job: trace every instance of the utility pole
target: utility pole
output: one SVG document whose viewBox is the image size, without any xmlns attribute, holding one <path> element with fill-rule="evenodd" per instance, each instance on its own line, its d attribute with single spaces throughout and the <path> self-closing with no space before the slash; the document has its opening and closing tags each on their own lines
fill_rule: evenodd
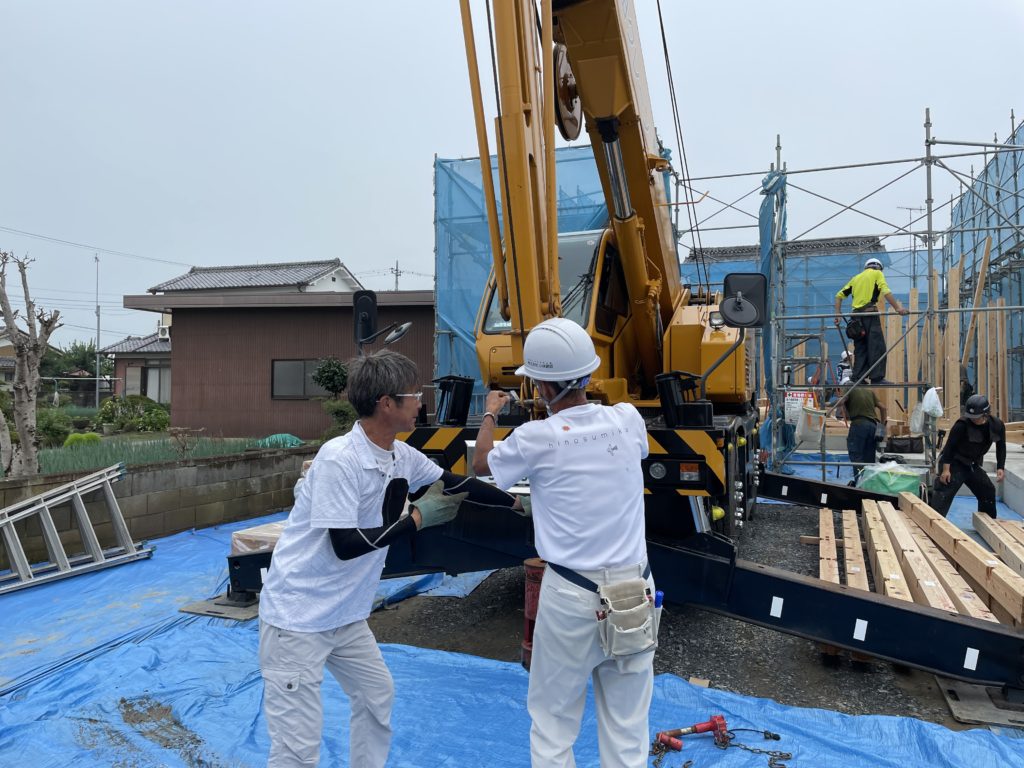
<svg viewBox="0 0 1024 768">
<path fill-rule="evenodd" d="M 96 329 L 95 382 L 95 406 L 98 410 L 100 403 L 100 377 L 101 373 L 100 366 L 100 314 L 99 291 L 99 258 L 97 252 L 94 257 L 96 268 L 96 309 L 95 307 L 97 325 Z"/>
<path fill-rule="evenodd" d="M 397 292 L 399 289 L 399 278 L 402 272 L 399 268 L 399 262 L 397 259 L 395 265 L 390 271 L 394 273 L 395 281 L 394 290 Z"/>
</svg>

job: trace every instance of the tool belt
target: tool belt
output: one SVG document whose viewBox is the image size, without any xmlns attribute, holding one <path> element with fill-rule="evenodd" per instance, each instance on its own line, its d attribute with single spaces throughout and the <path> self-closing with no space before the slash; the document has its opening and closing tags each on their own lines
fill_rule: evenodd
<svg viewBox="0 0 1024 768">
<path fill-rule="evenodd" d="M 599 585 L 572 570 L 550 562 L 547 566 L 570 582 L 599 595 L 602 609 L 596 613 L 600 643 L 606 655 L 613 657 L 628 657 L 654 649 L 657 645 L 657 638 L 662 608 L 657 607 L 647 581 L 651 571 L 648 564 L 642 576 L 604 585 Z"/>
</svg>

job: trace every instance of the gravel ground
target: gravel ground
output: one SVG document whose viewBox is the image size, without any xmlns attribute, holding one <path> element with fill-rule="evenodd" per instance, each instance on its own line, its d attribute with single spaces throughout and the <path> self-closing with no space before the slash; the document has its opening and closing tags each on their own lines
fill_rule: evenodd
<svg viewBox="0 0 1024 768">
<path fill-rule="evenodd" d="M 851 664 L 846 654 L 835 668 L 824 665 L 815 643 L 696 609 L 675 609 L 663 614 L 654 672 L 709 679 L 712 687 L 798 706 L 824 708 L 851 714 L 877 714 L 911 716 L 956 728 L 965 728 L 953 720 L 932 675 L 911 670 L 898 671 L 889 663 Z M 415 597 L 373 615 L 369 622 L 380 642 L 405 644 L 471 654 L 506 661 L 519 661 L 523 629 L 524 576 L 521 568 L 495 571 L 467 599 Z M 748 524 L 738 541 L 740 558 L 810 575 L 817 575 L 818 547 L 798 544 L 800 534 L 817 534 L 818 510 L 798 506 L 760 505 L 756 519 Z"/>
</svg>

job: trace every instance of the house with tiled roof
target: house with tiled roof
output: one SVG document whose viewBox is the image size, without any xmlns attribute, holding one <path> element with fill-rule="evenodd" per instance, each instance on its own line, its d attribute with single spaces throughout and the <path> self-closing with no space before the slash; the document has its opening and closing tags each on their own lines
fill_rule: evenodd
<svg viewBox="0 0 1024 768">
<path fill-rule="evenodd" d="M 206 434 L 239 437 L 287 432 L 306 439 L 319 437 L 331 422 L 320 404 L 325 393 L 311 379 L 320 360 L 327 357 L 346 359 L 356 355 L 352 303 L 355 292 L 364 288 L 339 259 L 319 261 L 192 268 L 186 273 L 149 288 L 146 294 L 124 296 L 125 308 L 161 313 L 169 364 L 167 372 L 151 372 L 151 364 L 159 361 L 152 337 L 121 342 L 138 348 L 107 348 L 116 360 L 131 358 L 142 370 L 137 374 L 126 366 L 123 376 L 127 392 L 137 384 L 140 394 L 149 394 L 152 381 L 162 390 L 165 382 L 171 390 L 171 426 L 204 429 Z M 378 328 L 395 323 L 413 322 L 412 330 L 392 347 L 416 361 L 423 383 L 428 385 L 434 368 L 434 297 L 432 291 L 390 291 L 378 293 Z M 434 397 L 428 388 L 423 403 L 432 407 Z"/>
<path fill-rule="evenodd" d="M 114 358 L 115 393 L 119 395 L 144 395 L 158 402 L 168 404 L 171 400 L 171 343 L 168 326 L 161 323 L 155 333 L 144 336 L 129 336 L 100 350 L 104 354 Z"/>
</svg>

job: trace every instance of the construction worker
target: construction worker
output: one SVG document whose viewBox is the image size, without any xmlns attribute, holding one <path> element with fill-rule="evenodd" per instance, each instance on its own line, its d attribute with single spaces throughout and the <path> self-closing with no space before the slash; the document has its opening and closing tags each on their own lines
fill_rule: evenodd
<svg viewBox="0 0 1024 768">
<path fill-rule="evenodd" d="M 865 385 L 858 385 L 849 389 L 842 403 L 842 407 L 850 423 L 847 438 L 847 444 L 849 459 L 854 465 L 854 477 L 858 477 L 864 465 L 875 463 L 878 426 L 886 424 L 887 414 L 886 409 L 879 400 L 875 392 Z"/>
<path fill-rule="evenodd" d="M 579 732 L 589 680 L 593 682 L 601 766 L 629 768 L 646 765 L 649 750 L 648 713 L 653 688 L 653 662 L 659 612 L 647 561 L 641 459 L 649 453 L 645 425 L 640 413 L 630 404 L 607 406 L 587 401 L 584 387 L 600 362 L 588 333 L 570 319 L 553 318 L 536 325 L 524 343 L 524 364 L 516 372 L 533 380 L 550 416 L 521 425 L 496 446 L 493 442 L 494 421 L 509 395 L 493 390 L 486 399 L 486 412 L 477 438 L 473 469 L 479 474 L 492 474 L 499 487 L 507 488 L 528 477 L 537 551 L 548 564 L 542 583 L 534 635 L 528 697 L 531 719 L 531 758 L 533 768 L 568 768 L 575 765 L 572 748 Z M 631 605 L 642 626 L 627 642 L 626 633 L 617 633 L 623 614 L 609 610 L 606 600 L 614 593 L 622 597 L 619 607 Z"/>
<path fill-rule="evenodd" d="M 349 765 L 374 768 L 384 767 L 390 747 L 393 682 L 367 621 L 391 542 L 414 535 L 417 530 L 451 521 L 467 494 L 475 501 L 509 507 L 515 498 L 479 481 L 447 473 L 414 448 L 395 440 L 396 433 L 413 429 L 421 400 L 415 363 L 403 355 L 384 350 L 349 363 L 348 398 L 360 418 L 349 433 L 324 443 L 310 466 L 273 555 L 260 598 L 259 659 L 264 682 L 263 705 L 271 741 L 268 765 L 274 768 L 318 765 L 322 728 L 321 684 L 325 665 L 348 695 L 351 709 Z M 413 504 L 404 515 L 408 491 L 429 487 Z"/>
<path fill-rule="evenodd" d="M 932 500 L 932 507 L 943 516 L 947 515 L 955 495 L 965 482 L 978 501 L 978 511 L 996 517 L 996 489 L 982 466 L 982 460 L 992 445 L 996 443 L 996 476 L 998 482 L 1003 482 L 1006 453 L 1005 426 L 1001 420 L 990 414 L 990 403 L 984 395 L 976 394 L 969 397 L 964 406 L 965 414 L 953 424 L 939 457 L 939 475 L 936 479 Z"/>
<path fill-rule="evenodd" d="M 851 375 L 852 369 L 851 356 L 848 350 L 844 350 L 841 354 L 840 361 L 837 365 L 836 372 L 837 383 L 841 385 L 847 385 L 852 382 Z"/>
<path fill-rule="evenodd" d="M 855 276 L 835 295 L 835 325 L 840 327 L 843 298 L 852 296 L 853 311 L 855 315 L 849 326 L 860 326 L 860 331 L 853 336 L 855 365 L 852 378 L 856 382 L 865 377 L 873 384 L 884 383 L 885 365 L 882 361 L 886 352 L 886 345 L 877 311 L 877 302 L 884 297 L 901 316 L 909 313 L 894 296 L 885 281 L 882 262 L 873 256 L 866 261 L 864 270 Z"/>
</svg>

